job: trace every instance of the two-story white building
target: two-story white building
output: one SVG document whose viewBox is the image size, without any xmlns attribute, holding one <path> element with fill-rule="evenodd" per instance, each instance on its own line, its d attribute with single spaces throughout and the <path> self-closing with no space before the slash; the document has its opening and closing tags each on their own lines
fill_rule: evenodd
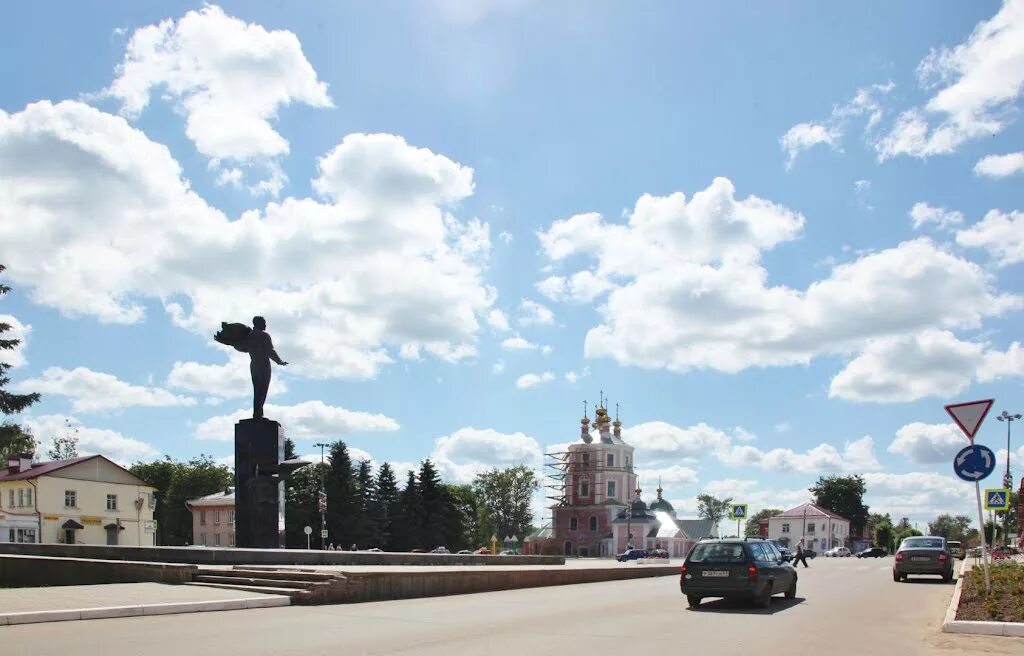
<svg viewBox="0 0 1024 656">
<path fill-rule="evenodd" d="M 25 453 L 10 458 L 6 468 L 0 468 L 0 542 L 132 545 L 153 546 L 156 528 L 153 518 L 155 488 L 103 456 L 96 455 L 51 462 L 32 462 L 33 454 Z"/>
<path fill-rule="evenodd" d="M 823 552 L 834 547 L 845 546 L 850 534 L 850 521 L 845 518 L 812 503 L 804 503 L 768 519 L 768 538 L 776 540 L 784 546 L 795 549 L 797 545 L 802 543 L 804 547 Z"/>
</svg>

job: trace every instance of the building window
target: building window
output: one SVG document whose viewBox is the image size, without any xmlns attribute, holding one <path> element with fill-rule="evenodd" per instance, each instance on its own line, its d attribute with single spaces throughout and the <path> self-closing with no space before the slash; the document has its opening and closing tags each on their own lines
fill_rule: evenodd
<svg viewBox="0 0 1024 656">
<path fill-rule="evenodd" d="M 582 456 L 582 460 L 583 464 L 588 465 L 589 465 L 590 461 L 590 454 L 588 453 L 583 453 Z"/>
<path fill-rule="evenodd" d="M 812 523 L 807 526 L 807 533 L 811 534 L 815 533 L 815 525 L 816 524 Z"/>
<path fill-rule="evenodd" d="M 30 488 L 26 490 L 26 506 L 33 506 L 33 490 Z"/>
<path fill-rule="evenodd" d="M 13 543 L 15 542 L 15 529 L 10 527 L 9 532 L 9 538 L 8 542 Z"/>
<path fill-rule="evenodd" d="M 612 453 L 608 453 L 606 457 L 606 463 L 608 467 L 613 467 L 614 465 L 614 456 Z"/>
<path fill-rule="evenodd" d="M 582 497 L 586 497 L 590 495 L 589 480 L 584 478 L 580 483 L 580 488 L 579 495 Z"/>
<path fill-rule="evenodd" d="M 229 546 L 234 547 L 235 545 L 235 534 L 232 532 L 229 537 Z"/>
<path fill-rule="evenodd" d="M 234 510 L 230 510 L 229 512 L 228 510 L 228 520 L 229 524 L 233 526 L 235 522 L 235 512 Z"/>
<path fill-rule="evenodd" d="M 18 489 L 17 492 L 18 506 L 21 507 L 25 505 L 24 498 L 24 489 Z"/>
<path fill-rule="evenodd" d="M 572 531 L 576 531 L 578 528 L 578 518 L 576 517 L 571 517 L 570 519 L 569 530 Z"/>
<path fill-rule="evenodd" d="M 200 510 L 200 524 L 202 525 L 206 525 L 206 511 L 204 510 Z"/>
<path fill-rule="evenodd" d="M 15 491 L 11 488 L 8 492 L 8 507 L 14 508 L 15 504 Z M 13 543 L 13 538 L 12 541 Z"/>
<path fill-rule="evenodd" d="M 16 542 L 21 543 L 36 543 L 36 529 L 17 529 L 16 534 Z"/>
<path fill-rule="evenodd" d="M 215 533 L 217 534 L 214 534 L 214 546 L 221 546 L 221 536 L 219 533 Z"/>
<path fill-rule="evenodd" d="M 65 508 L 77 508 L 77 492 L 74 490 L 65 490 Z"/>
<path fill-rule="evenodd" d="M 784 523 L 781 528 L 781 532 L 784 533 L 789 533 L 790 531 L 790 524 L 786 523 Z"/>
<path fill-rule="evenodd" d="M 616 481 L 607 481 L 607 496 L 610 498 L 614 498 L 616 495 Z"/>
<path fill-rule="evenodd" d="M 213 517 L 214 525 L 220 525 L 220 512 L 219 510 L 215 510 L 214 512 L 213 510 Z"/>
<path fill-rule="evenodd" d="M 590 516 L 589 521 L 589 530 L 592 531 L 596 531 L 597 529 L 597 517 L 595 516 Z"/>
<path fill-rule="evenodd" d="M 106 507 L 108 511 L 115 511 L 118 509 L 117 500 L 117 495 L 107 494 L 106 497 Z"/>
<path fill-rule="evenodd" d="M 202 546 L 206 546 L 206 534 L 201 532 L 200 537 L 200 543 Z"/>
</svg>

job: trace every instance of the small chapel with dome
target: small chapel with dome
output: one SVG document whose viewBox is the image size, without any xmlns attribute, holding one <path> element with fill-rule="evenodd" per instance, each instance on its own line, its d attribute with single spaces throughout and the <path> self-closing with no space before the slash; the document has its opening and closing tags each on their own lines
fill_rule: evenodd
<svg viewBox="0 0 1024 656">
<path fill-rule="evenodd" d="M 543 537 L 557 545 L 559 552 L 567 556 L 591 557 L 612 556 L 630 548 L 666 550 L 671 557 L 684 557 L 696 541 L 710 534 L 712 527 L 709 520 L 679 519 L 671 503 L 663 498 L 660 483 L 657 489 L 657 498 L 648 505 L 644 501 L 635 468 L 634 447 L 622 440 L 622 424 L 618 417 L 612 420 L 602 397 L 592 423 L 586 412 L 581 421 L 579 440 L 567 446 L 565 450 L 547 454 L 553 500 L 551 524 L 543 532 Z"/>
</svg>

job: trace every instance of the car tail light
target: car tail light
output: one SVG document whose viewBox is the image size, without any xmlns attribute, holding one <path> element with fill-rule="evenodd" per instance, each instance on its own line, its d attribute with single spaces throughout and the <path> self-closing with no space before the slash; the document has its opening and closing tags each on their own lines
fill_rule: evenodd
<svg viewBox="0 0 1024 656">
<path fill-rule="evenodd" d="M 756 582 L 758 577 L 758 571 L 756 566 L 750 565 L 747 569 L 748 574 L 748 578 L 750 582 Z"/>
<path fill-rule="evenodd" d="M 687 570 L 687 568 L 685 564 L 681 566 L 680 571 L 681 574 L 685 574 Z"/>
<path fill-rule="evenodd" d="M 904 558 L 903 554 L 898 552 L 895 556 L 895 561 L 898 562 L 902 562 Z"/>
<path fill-rule="evenodd" d="M 940 553 L 938 559 L 941 562 L 945 562 L 947 559 L 947 555 L 944 553 Z"/>
</svg>

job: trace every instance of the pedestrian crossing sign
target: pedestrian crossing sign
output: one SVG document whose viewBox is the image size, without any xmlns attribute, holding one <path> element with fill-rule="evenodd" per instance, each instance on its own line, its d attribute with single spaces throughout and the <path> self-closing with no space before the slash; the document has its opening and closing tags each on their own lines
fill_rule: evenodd
<svg viewBox="0 0 1024 656">
<path fill-rule="evenodd" d="M 730 507 L 729 518 L 732 520 L 746 519 L 747 515 L 747 504 L 732 504 Z"/>
<path fill-rule="evenodd" d="M 995 489 L 985 489 L 985 509 L 1003 511 L 1008 510 L 1010 498 L 1010 490 L 1005 488 L 999 488 Z"/>
</svg>

